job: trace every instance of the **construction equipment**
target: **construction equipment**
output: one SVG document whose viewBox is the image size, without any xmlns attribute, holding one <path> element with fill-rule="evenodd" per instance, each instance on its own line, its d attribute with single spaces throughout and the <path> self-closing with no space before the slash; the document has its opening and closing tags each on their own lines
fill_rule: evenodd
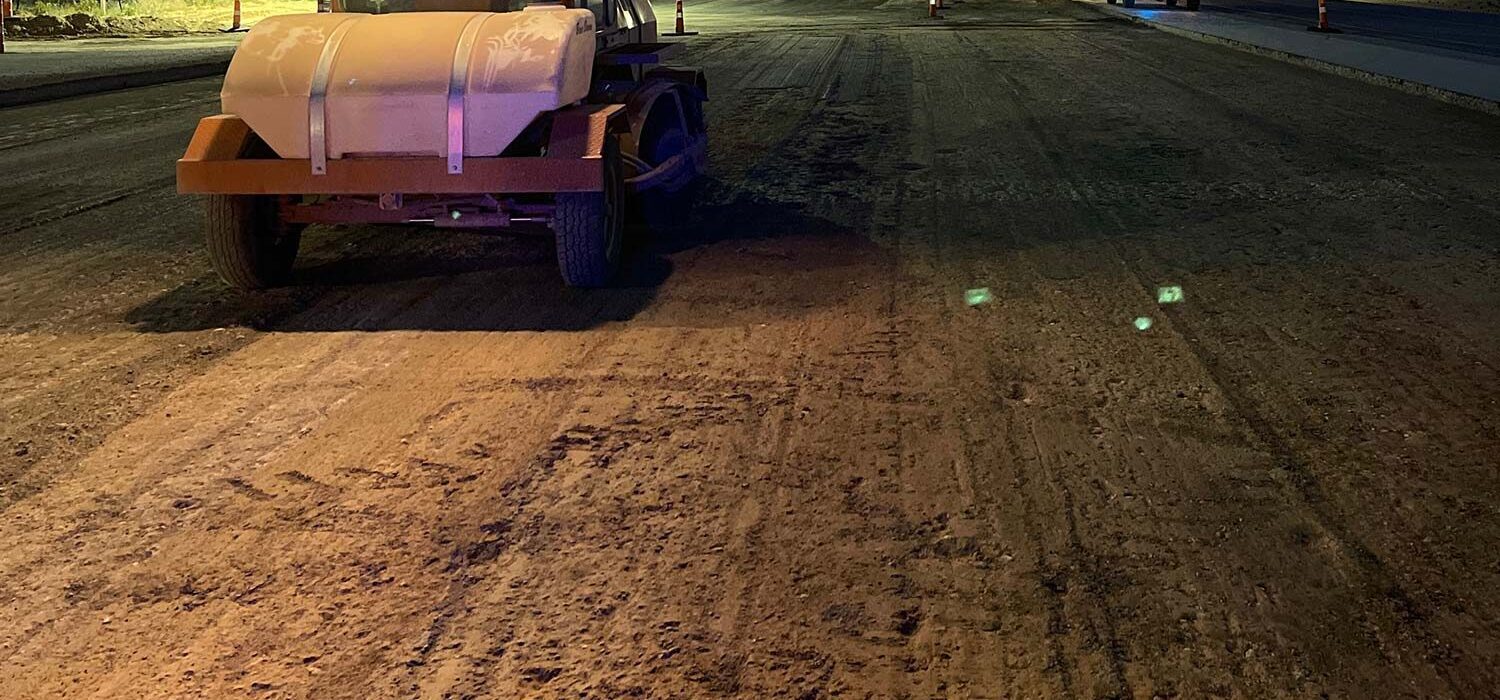
<svg viewBox="0 0 1500 700">
<path fill-rule="evenodd" d="M 304 227 L 310 224 L 379 223 L 418 224 L 486 231 L 545 232 L 554 236 L 563 280 L 573 286 L 605 286 L 613 280 L 622 256 L 627 211 L 676 206 L 706 166 L 705 78 L 701 71 L 662 64 L 677 45 L 657 42 L 657 21 L 648 0 L 574 0 L 509 9 L 505 0 L 333 0 L 331 13 L 285 15 L 263 19 L 244 37 L 228 70 L 221 95 L 222 114 L 202 119 L 177 169 L 178 192 L 206 195 L 207 248 L 215 270 L 231 285 L 247 289 L 271 287 L 288 279 Z"/>
</svg>

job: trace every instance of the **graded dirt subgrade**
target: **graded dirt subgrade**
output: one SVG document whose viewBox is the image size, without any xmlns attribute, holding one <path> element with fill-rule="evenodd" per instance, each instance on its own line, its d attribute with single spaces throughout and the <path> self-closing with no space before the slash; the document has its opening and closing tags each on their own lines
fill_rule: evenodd
<svg viewBox="0 0 1500 700">
<path fill-rule="evenodd" d="M 1068 3 L 969 0 L 930 22 L 918 3 L 690 1 L 687 62 L 711 76 L 712 177 L 681 229 L 639 245 L 620 290 L 563 289 L 547 242 L 395 227 L 309 231 L 292 288 L 240 295 L 213 278 L 200 239 L 200 203 L 173 193 L 172 168 L 197 118 L 217 109 L 212 79 L 5 110 L 0 149 L 0 697 L 147 698 L 1485 698 L 1500 686 L 1500 249 L 1500 121 L 1486 115 L 1110 20 Z"/>
</svg>

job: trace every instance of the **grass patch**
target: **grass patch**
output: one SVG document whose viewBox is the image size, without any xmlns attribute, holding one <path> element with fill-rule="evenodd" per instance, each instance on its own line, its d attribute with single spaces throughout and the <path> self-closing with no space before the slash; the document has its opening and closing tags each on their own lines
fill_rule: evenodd
<svg viewBox="0 0 1500 700">
<path fill-rule="evenodd" d="M 233 0 L 84 0 L 80 1 L 28 0 L 17 0 L 15 10 L 19 16 L 49 15 L 63 17 L 77 13 L 87 14 L 101 19 L 111 17 L 153 20 L 167 26 L 202 30 L 228 26 L 233 13 Z M 242 0 L 242 24 L 249 25 L 260 19 L 274 15 L 316 12 L 317 0 Z"/>
</svg>

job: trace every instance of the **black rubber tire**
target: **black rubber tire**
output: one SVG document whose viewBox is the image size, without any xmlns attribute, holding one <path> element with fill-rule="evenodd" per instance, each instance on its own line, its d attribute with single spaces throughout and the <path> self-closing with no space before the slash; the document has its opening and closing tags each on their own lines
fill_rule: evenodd
<svg viewBox="0 0 1500 700">
<path fill-rule="evenodd" d="M 209 195 L 205 203 L 205 229 L 207 249 L 212 267 L 226 283 L 233 287 L 248 290 L 269 288 L 284 283 L 289 276 L 300 245 L 302 226 L 282 223 L 278 216 L 278 200 L 275 196 Z"/>
<path fill-rule="evenodd" d="M 559 267 L 565 284 L 575 287 L 600 287 L 609 285 L 616 276 L 623 253 L 624 196 L 618 137 L 612 134 L 607 136 L 603 150 L 604 192 L 557 193 L 553 222 Z"/>
<path fill-rule="evenodd" d="M 1186 9 L 1190 11 L 1198 11 L 1200 8 L 1200 0 L 1187 0 L 1186 5 Z"/>
<path fill-rule="evenodd" d="M 1122 0 L 1123 6 L 1127 8 L 1131 8 L 1135 7 L 1136 0 Z"/>
<path fill-rule="evenodd" d="M 1116 4 L 1118 0 L 1107 0 L 1107 4 L 1111 5 L 1115 5 Z"/>
<path fill-rule="evenodd" d="M 1178 4 L 1178 0 L 1165 0 L 1166 7 L 1171 7 L 1175 8 Z"/>
</svg>

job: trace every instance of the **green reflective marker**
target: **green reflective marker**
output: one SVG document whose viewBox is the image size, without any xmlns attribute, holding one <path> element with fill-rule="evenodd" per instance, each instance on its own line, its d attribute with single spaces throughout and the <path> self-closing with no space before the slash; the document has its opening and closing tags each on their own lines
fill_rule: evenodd
<svg viewBox="0 0 1500 700">
<path fill-rule="evenodd" d="M 967 289 L 964 296 L 966 304 L 971 307 L 986 303 L 992 301 L 992 294 L 988 288 Z"/>
<path fill-rule="evenodd" d="M 1133 323 L 1137 330 L 1142 331 L 1149 330 L 1153 325 L 1152 318 L 1143 316 L 1135 319 Z"/>
<path fill-rule="evenodd" d="M 1182 288 L 1176 285 L 1162 286 L 1157 288 L 1157 299 L 1159 304 L 1165 304 L 1178 303 L 1184 301 L 1184 294 Z"/>
</svg>

